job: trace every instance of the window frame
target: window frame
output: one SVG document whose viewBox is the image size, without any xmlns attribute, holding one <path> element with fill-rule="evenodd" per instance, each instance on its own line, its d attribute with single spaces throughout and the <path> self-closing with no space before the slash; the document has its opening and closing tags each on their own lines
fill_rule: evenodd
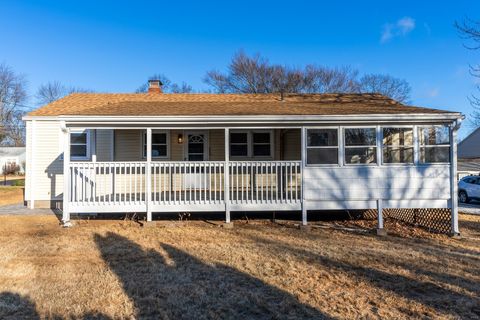
<svg viewBox="0 0 480 320">
<path fill-rule="evenodd" d="M 166 144 L 165 142 L 166 150 L 166 156 L 155 156 L 155 158 L 152 154 L 152 159 L 157 159 L 166 160 L 170 159 L 170 131 L 168 130 L 161 130 L 153 129 L 152 132 L 152 137 L 155 133 L 164 134 L 166 135 Z M 142 159 L 146 159 L 147 157 L 146 152 L 146 148 L 145 148 L 147 143 L 146 138 L 147 131 L 143 129 L 142 134 L 142 140 L 141 149 Z M 164 145 L 162 144 L 154 144 L 152 138 L 152 145 Z"/>
<path fill-rule="evenodd" d="M 319 127 L 305 127 L 305 139 L 303 147 L 305 148 L 305 154 L 304 165 L 307 167 L 342 167 L 343 157 L 341 153 L 343 139 L 342 136 L 342 131 L 343 131 L 341 126 L 323 126 Z M 333 129 L 337 130 L 337 146 L 308 146 L 308 130 L 318 130 L 320 129 Z M 337 163 L 326 163 L 322 164 L 318 163 L 314 164 L 308 164 L 308 149 L 328 149 L 337 148 Z"/>
<path fill-rule="evenodd" d="M 380 163 L 378 153 L 379 144 L 378 142 L 379 138 L 378 135 L 377 126 L 373 126 L 346 126 L 342 127 L 342 137 L 343 145 L 342 143 L 343 153 L 343 160 L 341 160 L 344 166 L 378 166 Z M 375 145 L 368 145 L 348 146 L 346 144 L 346 139 L 345 130 L 349 129 L 373 129 L 375 136 Z M 376 161 L 372 163 L 346 163 L 346 148 L 375 148 L 375 155 Z"/>
<path fill-rule="evenodd" d="M 91 158 L 91 130 L 87 129 L 71 129 L 69 137 L 70 141 L 69 140 L 70 154 L 70 160 L 76 161 L 81 160 L 90 160 Z M 86 155 L 84 156 L 73 156 L 71 151 L 72 145 L 85 145 L 86 147 Z M 85 144 L 76 143 L 72 144 L 72 134 L 77 134 L 80 133 L 85 133 L 86 135 L 86 140 Z"/>
<path fill-rule="evenodd" d="M 259 130 L 255 129 L 257 130 L 250 130 L 251 142 L 251 157 L 257 159 L 272 159 L 274 156 L 274 131 L 265 129 L 266 130 Z M 269 135 L 269 144 L 270 154 L 268 155 L 262 155 L 258 156 L 254 155 L 254 147 L 255 145 L 253 137 L 255 133 L 268 133 Z M 266 143 L 262 143 L 260 144 L 266 145 Z"/>
<path fill-rule="evenodd" d="M 423 165 L 447 165 L 451 164 L 452 161 L 451 156 L 451 144 L 452 146 L 451 137 L 451 132 L 452 128 L 448 125 L 442 124 L 435 124 L 433 125 L 418 125 L 417 128 L 417 133 L 418 141 L 417 145 L 418 159 L 418 165 L 422 166 Z M 448 136 L 449 142 L 448 144 L 440 145 L 422 145 L 421 141 L 421 137 L 422 129 L 428 128 L 432 128 L 433 127 L 444 127 L 448 128 Z M 421 151 L 422 147 L 426 148 L 431 147 L 437 147 L 448 148 L 449 150 L 449 161 L 447 162 L 422 162 L 421 159 Z"/>
<path fill-rule="evenodd" d="M 239 159 L 249 158 L 254 159 L 273 159 L 275 151 L 274 144 L 274 129 L 232 129 L 229 133 L 229 157 L 234 160 Z M 255 156 L 253 152 L 254 148 L 253 135 L 255 133 L 269 133 L 270 140 L 269 145 L 270 143 L 270 155 L 266 156 Z M 231 146 L 232 144 L 230 134 L 234 133 L 247 133 L 247 155 L 245 156 L 231 155 Z"/>
<path fill-rule="evenodd" d="M 249 158 L 250 156 L 250 137 L 249 130 L 230 130 L 229 135 L 229 150 L 228 148 L 229 156 L 230 158 L 234 159 Z M 231 139 L 231 134 L 234 133 L 239 133 L 246 134 L 247 138 L 247 139 L 246 143 L 234 143 L 234 145 L 247 145 L 247 154 L 245 155 L 232 155 L 231 152 L 231 148 L 232 144 Z"/>
<path fill-rule="evenodd" d="M 418 143 L 416 143 L 416 139 L 418 139 L 418 136 L 416 136 L 416 127 L 418 126 L 412 125 L 379 125 L 379 145 L 380 147 L 381 161 L 378 163 L 383 166 L 416 166 L 417 164 L 416 153 L 417 155 L 419 150 L 418 147 Z M 384 145 L 383 140 L 384 138 L 383 129 L 390 128 L 412 129 L 412 145 L 403 145 L 403 147 L 412 147 L 412 162 L 397 162 L 389 163 L 384 162 L 384 147 L 390 145 Z"/>
</svg>

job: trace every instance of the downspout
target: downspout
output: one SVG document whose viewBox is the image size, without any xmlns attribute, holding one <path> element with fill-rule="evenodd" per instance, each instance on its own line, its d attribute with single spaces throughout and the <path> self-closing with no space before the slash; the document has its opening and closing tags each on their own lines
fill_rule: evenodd
<svg viewBox="0 0 480 320">
<path fill-rule="evenodd" d="M 457 171 L 457 131 L 460 127 L 464 116 L 460 117 L 452 123 L 450 133 L 450 172 L 450 188 L 451 196 L 450 198 L 451 202 L 451 235 L 455 237 L 460 235 L 458 223 L 458 194 Z"/>
</svg>

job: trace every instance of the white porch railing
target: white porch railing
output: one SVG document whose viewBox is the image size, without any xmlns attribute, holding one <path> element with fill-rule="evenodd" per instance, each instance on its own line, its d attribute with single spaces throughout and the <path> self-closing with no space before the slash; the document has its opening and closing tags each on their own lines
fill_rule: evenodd
<svg viewBox="0 0 480 320">
<path fill-rule="evenodd" d="M 225 176 L 226 161 L 203 161 L 201 162 L 154 162 L 150 163 L 151 177 L 151 201 L 147 204 L 147 162 L 71 162 L 69 166 L 70 196 L 69 203 L 71 212 L 111 212 L 146 211 L 147 207 L 154 212 L 171 211 L 223 211 L 225 207 Z M 229 189 L 229 204 L 233 210 L 280 210 L 299 209 L 301 200 L 301 168 L 300 161 L 232 161 L 228 163 Z"/>
<path fill-rule="evenodd" d="M 233 203 L 294 203 L 300 201 L 301 185 L 301 181 L 300 162 L 294 161 L 230 161 L 230 201 Z"/>
</svg>

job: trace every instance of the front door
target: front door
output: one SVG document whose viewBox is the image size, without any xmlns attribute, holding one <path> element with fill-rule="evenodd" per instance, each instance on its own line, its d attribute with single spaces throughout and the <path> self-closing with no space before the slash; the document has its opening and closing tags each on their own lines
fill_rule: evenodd
<svg viewBox="0 0 480 320">
<path fill-rule="evenodd" d="M 187 132 L 186 135 L 187 139 L 186 152 L 186 161 L 202 161 L 207 160 L 207 152 L 208 148 L 207 133 L 202 131 L 196 132 Z"/>
<path fill-rule="evenodd" d="M 186 161 L 204 161 L 208 160 L 208 134 L 203 131 L 196 131 L 194 132 L 186 132 L 186 144 L 185 155 Z M 198 189 L 204 189 L 208 188 L 209 184 L 209 177 L 205 171 L 205 169 L 199 166 L 195 166 L 189 167 L 185 177 L 185 184 L 187 188 Z"/>
</svg>

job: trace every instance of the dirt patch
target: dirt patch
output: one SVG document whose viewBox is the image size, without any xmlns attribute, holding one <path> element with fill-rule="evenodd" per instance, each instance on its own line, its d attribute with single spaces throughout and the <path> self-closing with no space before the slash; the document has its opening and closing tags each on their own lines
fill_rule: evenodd
<svg viewBox="0 0 480 320">
<path fill-rule="evenodd" d="M 75 220 L 75 228 L 62 229 L 54 216 L 0 216 L 0 318 L 43 317 L 56 318 L 159 318 L 182 319 L 267 318 L 298 318 L 311 319 L 346 318 L 399 319 L 426 318 L 447 319 L 480 317 L 480 240 L 479 231 L 480 217 L 460 215 L 461 231 L 469 236 L 460 240 L 441 235 L 427 235 L 424 231 L 387 221 L 385 226 L 391 235 L 384 237 L 373 236 L 371 222 L 331 222 L 330 226 L 344 227 L 344 231 L 323 225 L 308 232 L 300 230 L 291 222 L 274 224 L 266 221 L 235 222 L 235 228 L 230 230 L 200 221 L 188 221 L 171 228 L 160 225 L 144 229 L 132 221 Z"/>
</svg>

